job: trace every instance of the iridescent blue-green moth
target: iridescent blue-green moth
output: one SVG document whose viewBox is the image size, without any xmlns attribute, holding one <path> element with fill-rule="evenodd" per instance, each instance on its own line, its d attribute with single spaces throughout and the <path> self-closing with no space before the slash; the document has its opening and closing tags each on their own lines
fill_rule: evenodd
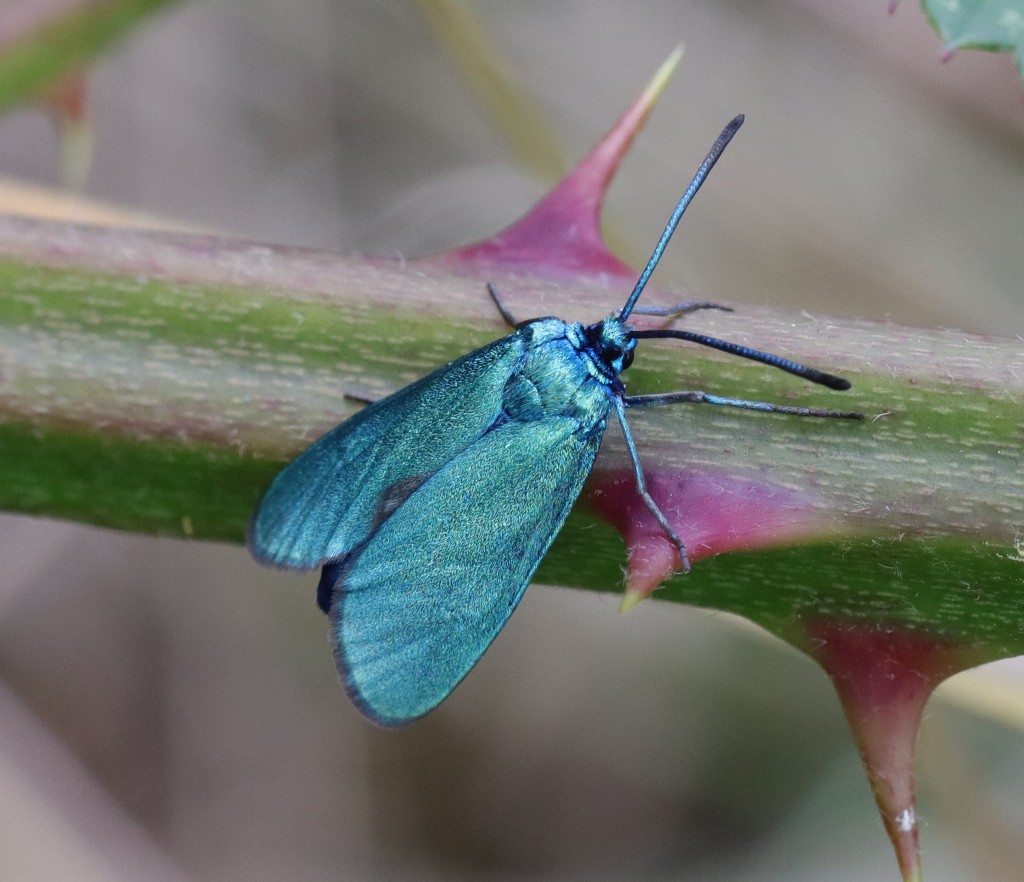
<svg viewBox="0 0 1024 882">
<path fill-rule="evenodd" d="M 348 694 L 368 718 L 381 725 L 398 726 L 420 717 L 441 702 L 473 667 L 510 616 L 581 491 L 599 449 L 610 413 L 616 416 L 624 434 L 641 498 L 678 550 L 681 570 L 690 569 L 684 546 L 648 492 L 626 414 L 628 408 L 691 402 L 805 416 L 859 418 L 857 414 L 776 405 L 693 392 L 627 396 L 619 374 L 631 365 L 639 339 L 672 338 L 694 342 L 770 365 L 833 389 L 849 389 L 848 381 L 778 357 L 707 336 L 678 330 L 635 330 L 626 322 L 632 312 L 669 315 L 715 306 L 698 302 L 665 309 L 634 307 L 686 208 L 743 120 L 739 115 L 721 133 L 673 213 L 647 265 L 622 309 L 596 324 L 567 323 L 550 316 L 516 324 L 491 285 L 487 288 L 514 332 L 460 358 L 370 406 L 319 439 L 277 475 L 253 516 L 248 543 L 260 561 L 295 569 L 323 568 L 317 594 L 318 604 L 330 617 L 335 660 Z"/>
</svg>

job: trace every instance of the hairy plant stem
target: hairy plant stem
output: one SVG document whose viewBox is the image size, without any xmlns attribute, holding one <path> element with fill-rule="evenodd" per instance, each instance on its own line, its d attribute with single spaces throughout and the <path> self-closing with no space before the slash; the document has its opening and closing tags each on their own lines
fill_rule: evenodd
<svg viewBox="0 0 1024 882">
<path fill-rule="evenodd" d="M 0 504 L 6 509 L 143 532 L 242 542 L 249 513 L 277 468 L 312 439 L 362 406 L 506 331 L 483 288 L 493 280 L 519 317 L 549 314 L 591 322 L 621 305 L 625 292 L 588 279 L 554 281 L 443 261 L 382 261 L 205 237 L 86 227 L 3 217 L 0 225 Z M 855 389 L 840 395 L 699 347 L 644 340 L 634 367 L 625 375 L 631 394 L 683 389 L 866 412 L 865 423 L 807 420 L 678 405 L 632 418 L 646 469 L 656 472 L 707 469 L 794 490 L 819 513 L 823 530 L 798 548 L 724 556 L 703 562 L 692 577 L 675 579 L 662 596 L 736 610 L 765 624 L 781 624 L 796 602 L 868 614 L 889 597 L 888 614 L 973 641 L 985 603 L 967 606 L 971 592 L 996 590 L 1004 613 L 1024 581 L 1020 541 L 1024 531 L 1024 345 L 1017 341 L 742 308 L 734 314 L 702 312 L 686 325 L 847 375 Z M 609 590 L 620 587 L 621 542 L 585 510 L 574 515 L 541 572 L 546 580 Z M 623 445 L 612 428 L 597 464 L 598 475 L 625 468 Z M 1024 636 L 1017 620 L 994 617 L 981 630 L 1015 644 Z M 680 297 L 651 291 L 651 303 Z"/>
</svg>

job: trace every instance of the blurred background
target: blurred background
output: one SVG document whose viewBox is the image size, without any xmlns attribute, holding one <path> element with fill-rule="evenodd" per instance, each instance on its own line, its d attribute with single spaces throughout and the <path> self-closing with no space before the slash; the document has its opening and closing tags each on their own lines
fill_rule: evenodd
<svg viewBox="0 0 1024 882">
<path fill-rule="evenodd" d="M 895 864 L 837 702 L 825 677 L 810 661 L 726 617 L 652 601 L 621 618 L 614 598 L 537 586 L 471 677 L 437 712 L 402 732 L 380 732 L 364 722 L 339 689 L 311 578 L 265 571 L 238 548 L 133 537 L 58 522 L 3 516 L 0 528 L 0 877 L 12 879 L 492 879 L 855 880 L 896 878 Z M 502 117 L 480 97 L 432 3 L 409 0 L 185 0 L 133 32 L 91 72 L 96 157 L 83 192 L 96 200 L 245 238 L 401 257 L 425 253 L 487 236 L 521 214 L 545 191 L 557 162 L 578 160 L 615 120 L 678 42 L 687 45 L 682 65 L 619 173 L 605 211 L 625 259 L 642 264 L 683 187 L 725 121 L 744 111 L 748 120 L 663 261 L 659 284 L 692 296 L 1008 336 L 1024 336 L 1024 90 L 1010 57 L 963 52 L 940 65 L 941 45 L 915 3 L 888 17 L 883 2 L 612 0 L 467 3 L 490 48 L 483 54 L 510 77 L 535 116 L 536 144 L 516 145 L 525 116 Z M 926 877 L 931 881 L 1023 876 L 1024 734 L 1008 715 L 970 713 L 939 693 L 922 730 L 918 762 Z M 39 107 L 0 116 L 0 177 L 57 187 L 58 138 Z M 1008 661 L 980 675 L 1015 684 L 1022 667 Z"/>
</svg>

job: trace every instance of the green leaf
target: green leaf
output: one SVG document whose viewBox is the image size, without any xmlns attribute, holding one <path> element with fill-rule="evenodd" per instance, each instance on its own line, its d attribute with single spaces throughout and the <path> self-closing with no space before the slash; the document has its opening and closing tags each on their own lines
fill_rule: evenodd
<svg viewBox="0 0 1024 882">
<path fill-rule="evenodd" d="M 1018 68 L 1024 78 L 1024 0 L 923 0 L 923 9 L 949 51 L 961 48 L 969 48 L 999 52 L 1006 51 L 1015 53 Z"/>
</svg>

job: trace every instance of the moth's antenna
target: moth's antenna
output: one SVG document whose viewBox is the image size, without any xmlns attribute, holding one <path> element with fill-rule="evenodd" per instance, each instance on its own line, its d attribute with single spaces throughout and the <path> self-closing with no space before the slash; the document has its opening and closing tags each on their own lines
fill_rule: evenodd
<svg viewBox="0 0 1024 882">
<path fill-rule="evenodd" d="M 839 391 L 847 390 L 852 386 L 848 380 L 770 353 L 698 333 L 671 329 L 634 331 L 632 335 L 634 339 L 677 339 L 692 342 L 775 367 L 814 383 Z"/>
<path fill-rule="evenodd" d="M 647 264 L 619 315 L 619 320 L 624 321 L 628 318 L 658 263 L 684 212 L 730 141 L 744 121 L 744 115 L 739 114 L 722 131 L 697 171 L 690 184 L 678 203 L 667 224 Z"/>
</svg>

